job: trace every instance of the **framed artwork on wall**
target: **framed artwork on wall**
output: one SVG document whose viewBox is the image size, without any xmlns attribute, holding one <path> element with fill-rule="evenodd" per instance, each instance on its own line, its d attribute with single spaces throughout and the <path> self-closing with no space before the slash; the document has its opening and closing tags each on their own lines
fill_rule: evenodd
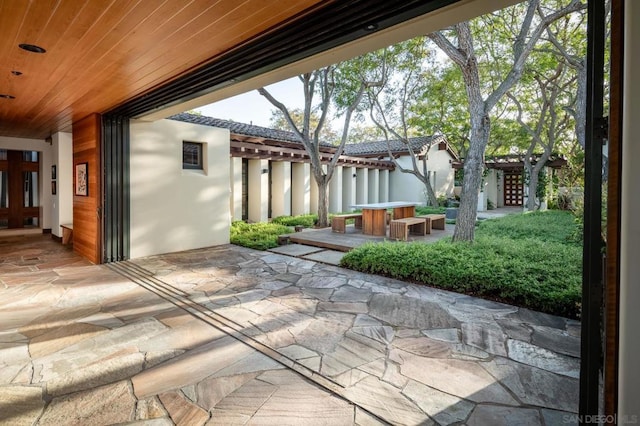
<svg viewBox="0 0 640 426">
<path fill-rule="evenodd" d="M 52 165 L 51 168 L 51 179 L 56 181 L 57 175 L 56 165 Z"/>
<path fill-rule="evenodd" d="M 88 163 L 80 163 L 75 166 L 75 195 L 80 196 L 88 196 Z"/>
<path fill-rule="evenodd" d="M 51 191 L 52 195 L 56 195 L 57 193 L 57 188 L 56 181 L 52 181 L 51 184 Z"/>
</svg>

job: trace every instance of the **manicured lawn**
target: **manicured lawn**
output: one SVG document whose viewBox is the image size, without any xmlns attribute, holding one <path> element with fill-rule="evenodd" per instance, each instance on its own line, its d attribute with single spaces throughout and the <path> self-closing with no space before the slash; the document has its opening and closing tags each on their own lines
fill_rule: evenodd
<svg viewBox="0 0 640 426">
<path fill-rule="evenodd" d="M 341 266 L 361 271 L 378 274 L 489 299 L 496 300 L 540 311 L 572 318 L 580 318 L 582 248 L 580 244 L 571 240 L 576 225 L 572 214 L 560 211 L 549 211 L 524 214 L 512 215 L 502 218 L 481 221 L 476 231 L 476 237 L 474 243 L 452 243 L 449 238 L 432 244 L 387 242 L 366 244 L 347 253 L 342 260 Z"/>
</svg>

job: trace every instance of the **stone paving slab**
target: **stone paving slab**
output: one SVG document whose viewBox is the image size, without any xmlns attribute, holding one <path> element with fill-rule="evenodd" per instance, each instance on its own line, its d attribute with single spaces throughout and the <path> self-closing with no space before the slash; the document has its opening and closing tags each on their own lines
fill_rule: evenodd
<svg viewBox="0 0 640 426">
<path fill-rule="evenodd" d="M 256 252 L 236 247 L 229 247 L 229 263 L 236 252 L 254 256 L 254 260 L 248 262 L 254 275 L 254 289 L 267 289 L 262 283 L 285 273 L 291 285 L 279 287 L 268 294 L 260 293 L 260 299 L 283 304 L 299 313 L 274 327 L 259 327 L 265 337 L 253 335 L 265 343 L 280 341 L 275 335 L 284 333 L 293 337 L 295 344 L 272 347 L 285 355 L 293 352 L 321 356 L 320 364 L 311 364 L 315 370 L 345 386 L 343 393 L 349 400 L 369 410 L 392 424 L 446 424 L 504 416 L 511 419 L 521 416 L 525 424 L 543 424 L 543 409 L 577 412 L 577 386 L 573 375 L 579 361 L 574 355 L 579 352 L 578 342 L 567 338 L 575 324 L 570 320 L 529 311 L 512 306 L 345 270 L 321 263 L 308 264 L 309 255 L 303 259 Z M 538 397 L 544 384 L 556 388 L 549 392 L 556 399 Z M 232 311 L 227 311 L 231 319 L 242 317 L 243 306 L 236 305 Z M 315 301 L 315 309 L 303 308 L 292 301 Z M 145 268 L 157 259 L 144 259 L 136 262 Z M 280 312 L 272 309 L 269 315 L 275 321 Z M 180 267 L 190 270 L 189 264 L 181 263 Z M 552 350 L 556 341 L 558 352 Z M 535 377 L 527 383 L 525 377 Z M 218 264 L 225 262 L 219 257 Z"/>
<path fill-rule="evenodd" d="M 0 345 L 7 356 L 0 361 L 0 423 L 55 424 L 361 424 L 433 425 L 456 424 L 507 424 L 542 425 L 577 413 L 578 385 L 579 323 L 507 305 L 361 273 L 297 257 L 230 246 L 214 247 L 141 259 L 129 263 L 154 275 L 154 282 L 177 297 L 174 303 L 189 309 L 189 313 L 157 295 L 158 288 L 138 285 L 107 267 L 87 265 L 52 240 L 34 237 L 14 244 L 4 264 L 0 292 L 0 317 L 16 319 L 0 323 Z M 20 264 L 27 255 L 37 259 L 32 282 Z M 8 247 L 0 240 L 0 254 Z M 222 320 L 229 330 L 215 325 Z M 13 401 L 9 410 L 4 402 Z"/>
<path fill-rule="evenodd" d="M 319 252 L 324 250 L 322 248 L 316 247 L 300 244 L 288 244 L 269 249 L 270 252 L 272 252 L 291 256 L 295 256 L 299 257 L 313 253 Z"/>
<path fill-rule="evenodd" d="M 320 262 L 333 265 L 339 265 L 342 258 L 344 257 L 345 253 L 343 252 L 332 250 L 324 250 L 324 251 L 311 254 L 302 257 L 309 260 Z"/>
<path fill-rule="evenodd" d="M 105 267 L 89 265 L 49 238 L 33 237 L 11 247 L 17 261 L 27 252 L 44 260 L 33 268 L 46 268 L 32 283 L 23 270 L 15 267 L 2 275 L 4 285 L 0 285 L 0 317 L 13 319 L 0 322 L 0 424 L 32 425 L 184 425 L 227 424 L 233 419 L 251 422 L 278 424 L 353 424 L 357 407 L 287 369 L 279 363 L 189 313 Z M 243 313 L 249 308 L 277 313 L 289 307 L 268 300 L 268 305 L 260 305 L 273 289 L 257 297 L 243 296 L 255 282 L 246 282 L 239 286 L 235 274 L 241 272 L 240 268 L 231 268 L 234 278 L 228 281 L 229 269 L 206 265 L 207 273 L 189 271 L 185 276 L 168 263 L 157 262 L 161 275 L 171 276 L 178 285 L 184 277 L 200 279 L 201 285 L 208 285 L 207 279 L 224 284 L 208 286 L 210 291 L 237 286 L 225 303 L 236 304 Z M 255 410 L 244 414 L 234 409 L 238 390 L 252 387 L 269 387 L 270 392 L 261 396 Z M 319 356 L 301 347 L 292 351 L 304 361 L 318 359 L 314 367 L 319 367 Z M 198 287 L 189 282 L 183 285 L 197 293 Z M 188 258 L 203 265 L 200 256 Z M 7 247 L 0 240 L 0 253 Z M 59 259 L 55 262 L 46 262 L 47 258 Z M 42 283 L 40 278 L 46 276 L 48 282 Z"/>
</svg>

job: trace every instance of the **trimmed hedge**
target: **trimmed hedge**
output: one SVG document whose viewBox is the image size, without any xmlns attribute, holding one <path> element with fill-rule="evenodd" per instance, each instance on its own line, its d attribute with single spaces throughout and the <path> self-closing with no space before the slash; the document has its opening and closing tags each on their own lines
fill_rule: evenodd
<svg viewBox="0 0 640 426">
<path fill-rule="evenodd" d="M 582 246 L 566 241 L 574 226 L 572 215 L 562 212 L 540 213 L 508 216 L 504 218 L 483 221 L 476 231 L 476 237 L 473 243 L 460 242 L 452 243 L 449 238 L 432 244 L 387 242 L 366 244 L 346 253 L 341 262 L 341 266 L 369 273 L 378 274 L 466 294 L 504 302 L 552 314 L 573 318 L 580 318 Z"/>
</svg>

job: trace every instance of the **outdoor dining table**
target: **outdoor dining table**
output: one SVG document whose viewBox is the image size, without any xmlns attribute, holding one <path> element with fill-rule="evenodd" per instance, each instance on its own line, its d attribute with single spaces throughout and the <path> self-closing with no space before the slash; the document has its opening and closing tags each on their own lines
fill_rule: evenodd
<svg viewBox="0 0 640 426">
<path fill-rule="evenodd" d="M 387 209 L 393 209 L 393 218 L 398 219 L 415 216 L 415 206 L 420 204 L 415 202 L 397 201 L 387 202 L 363 204 L 355 204 L 350 207 L 362 210 L 362 224 L 363 234 L 378 236 L 385 236 L 387 227 L 386 218 L 386 213 Z"/>
</svg>

